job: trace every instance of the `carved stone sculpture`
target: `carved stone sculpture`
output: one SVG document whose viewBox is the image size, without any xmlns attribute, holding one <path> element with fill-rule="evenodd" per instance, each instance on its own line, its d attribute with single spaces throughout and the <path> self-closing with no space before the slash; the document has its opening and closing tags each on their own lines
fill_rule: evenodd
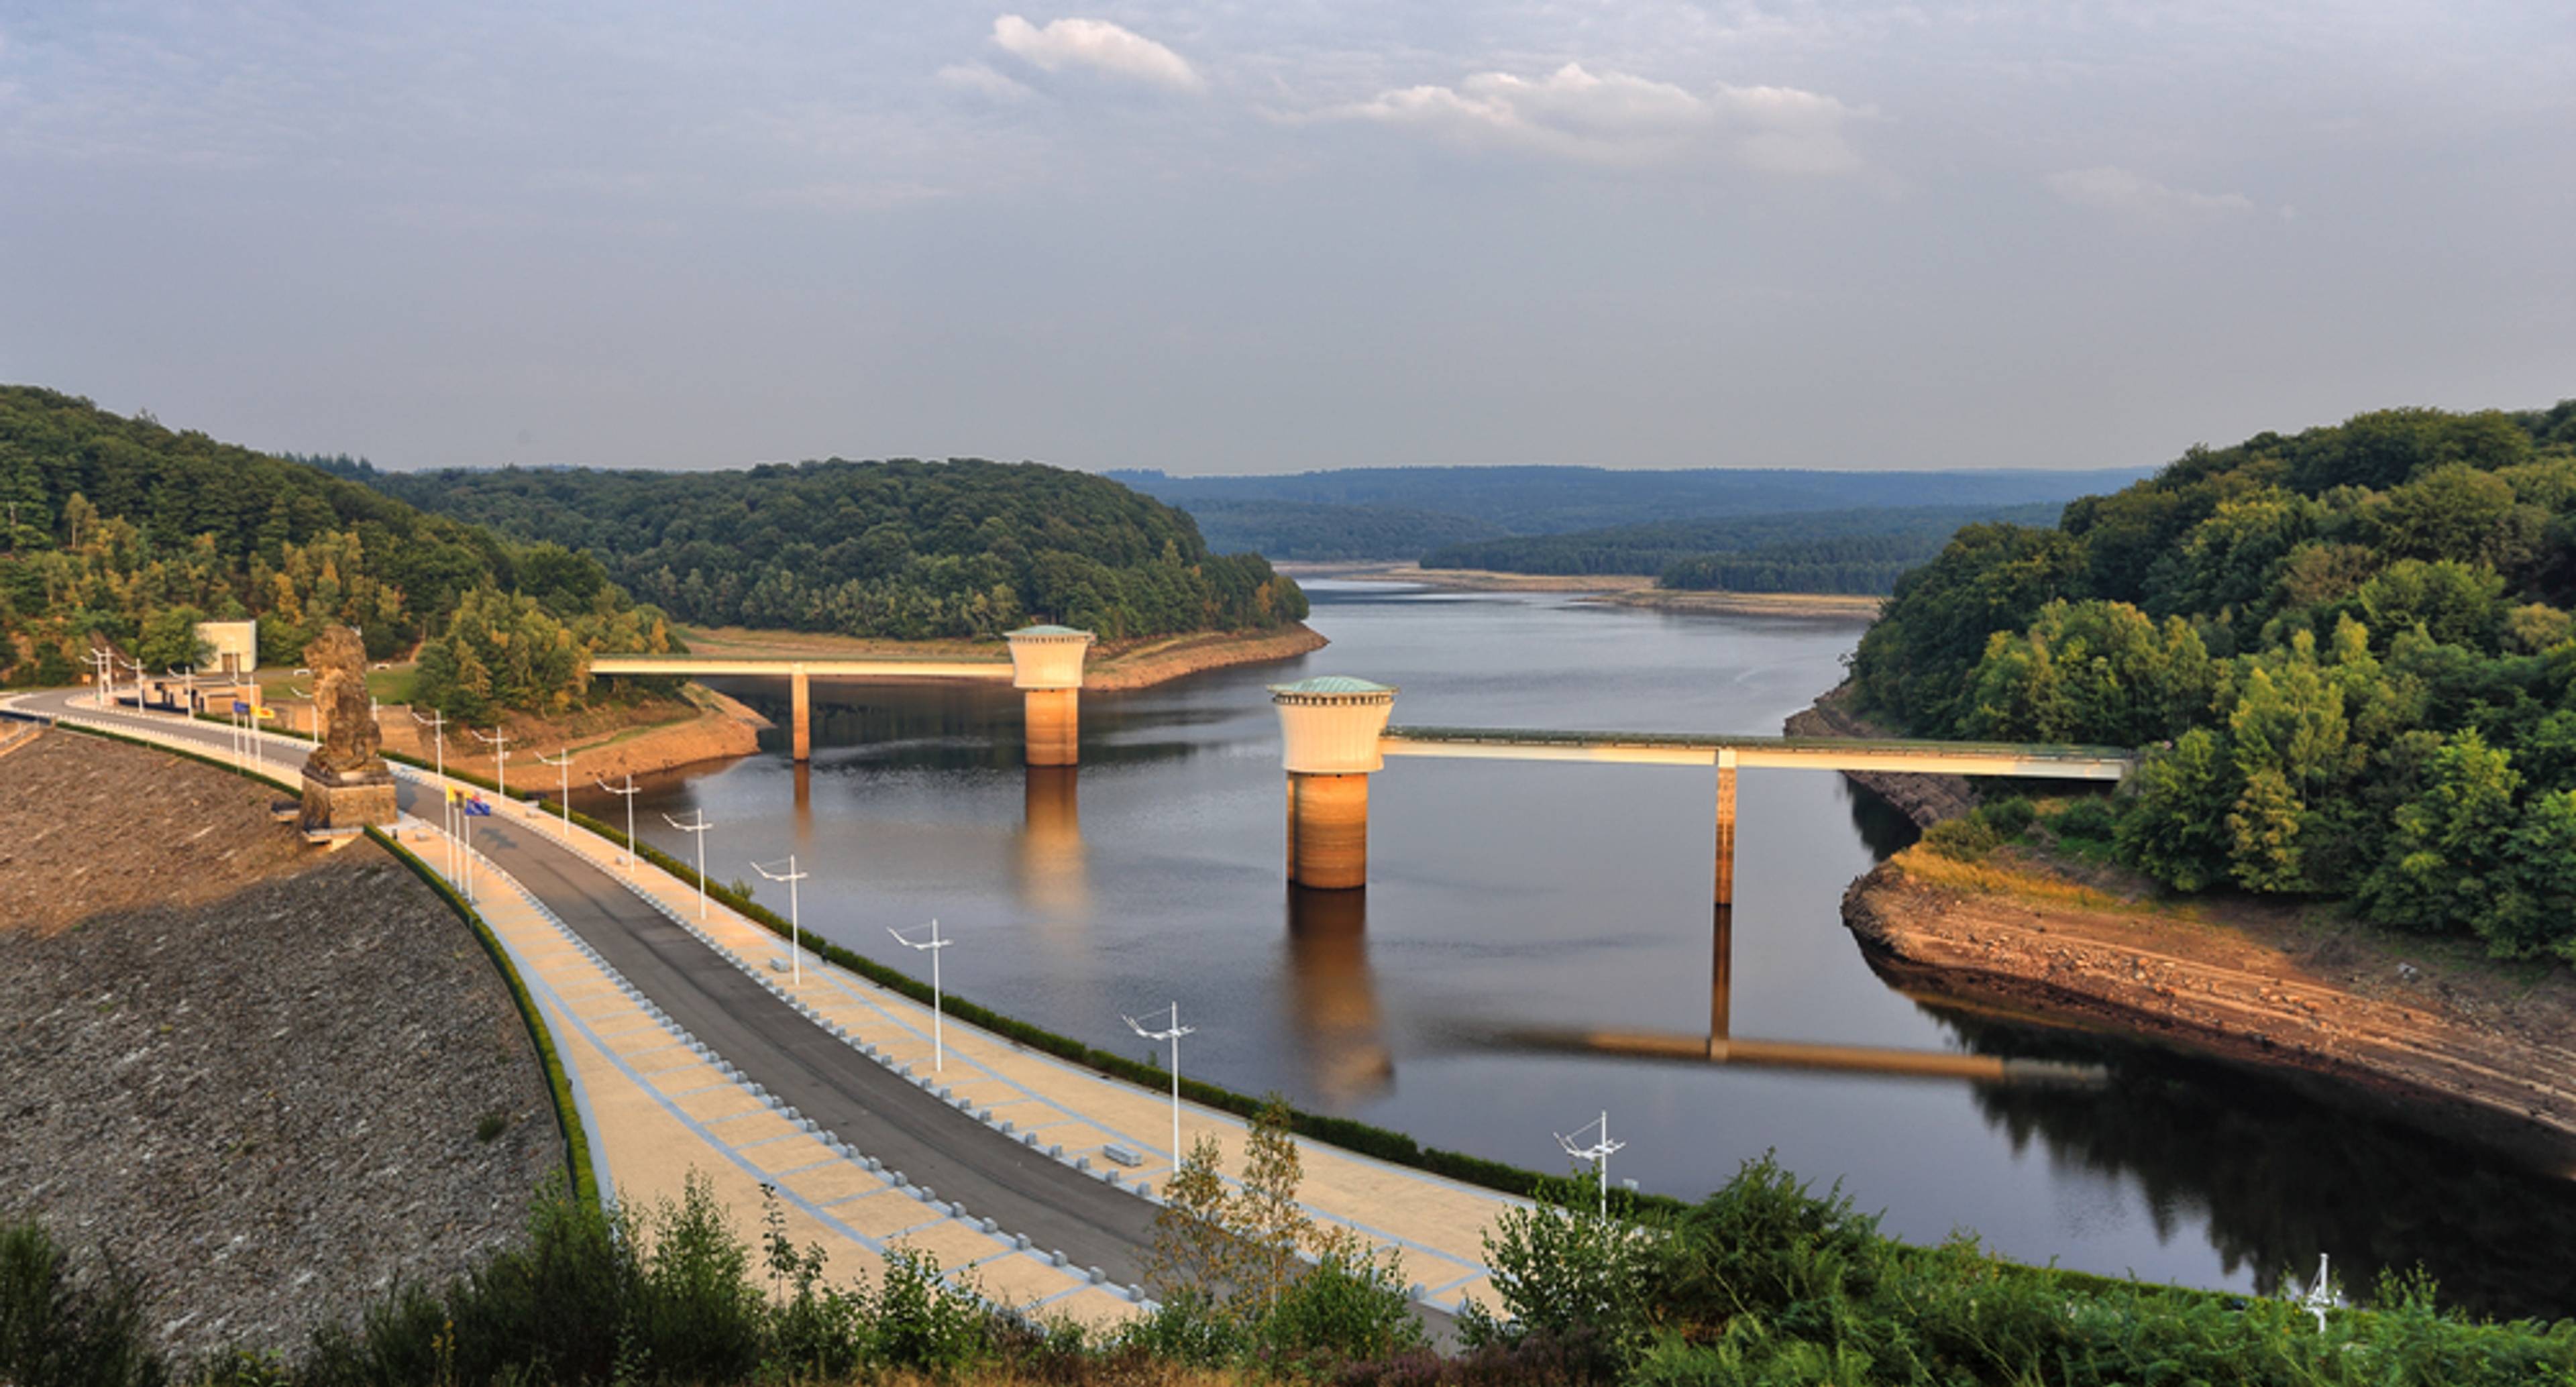
<svg viewBox="0 0 2576 1387">
<path fill-rule="evenodd" d="M 380 753 L 382 738 L 365 684 L 366 654 L 358 634 L 345 626 L 327 627 L 305 650 L 304 659 L 314 678 L 314 703 L 320 731 L 319 743 L 303 767 L 304 792 L 301 825 L 308 834 L 351 833 L 370 824 L 390 824 L 398 818 L 394 780 Z"/>
</svg>

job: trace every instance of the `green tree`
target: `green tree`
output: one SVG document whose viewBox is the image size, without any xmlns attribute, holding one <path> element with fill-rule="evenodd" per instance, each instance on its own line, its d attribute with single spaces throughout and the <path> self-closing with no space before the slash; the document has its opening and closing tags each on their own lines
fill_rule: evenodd
<svg viewBox="0 0 2576 1387">
<path fill-rule="evenodd" d="M 2136 776 L 2138 791 L 2118 827 L 2115 839 L 2125 861 L 2166 885 L 2185 892 L 2200 891 L 2229 877 L 2233 844 L 2225 823 L 2241 790 L 2220 737 L 2205 728 L 2193 728 L 2166 750 L 2148 753 Z"/>
<path fill-rule="evenodd" d="M 2396 809 L 2382 863 L 2362 881 L 2355 902 L 2369 919 L 2424 932 L 2483 932 L 2494 927 L 2500 901 L 2514 886 L 2504 872 L 2509 836 L 2517 822 L 2515 796 L 2521 781 L 2505 751 L 2489 748 L 2473 728 L 2445 740 L 2428 765 L 2422 789 Z"/>
</svg>

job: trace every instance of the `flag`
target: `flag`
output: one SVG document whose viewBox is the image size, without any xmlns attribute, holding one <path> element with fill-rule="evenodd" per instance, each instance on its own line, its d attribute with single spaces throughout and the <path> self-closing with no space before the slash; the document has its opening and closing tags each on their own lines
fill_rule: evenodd
<svg viewBox="0 0 2576 1387">
<path fill-rule="evenodd" d="M 265 719 L 275 719 L 278 715 L 273 707 L 262 705 L 255 710 L 256 716 Z"/>
<path fill-rule="evenodd" d="M 451 785 L 444 788 L 444 795 L 446 802 L 453 804 L 462 797 L 457 787 Z"/>
<path fill-rule="evenodd" d="M 232 712 L 237 715 L 246 714 L 251 711 L 250 705 L 236 699 L 232 704 Z"/>
<path fill-rule="evenodd" d="M 480 796 L 476 795 L 466 800 L 463 812 L 468 816 L 490 816 L 492 812 L 491 805 Z"/>
</svg>

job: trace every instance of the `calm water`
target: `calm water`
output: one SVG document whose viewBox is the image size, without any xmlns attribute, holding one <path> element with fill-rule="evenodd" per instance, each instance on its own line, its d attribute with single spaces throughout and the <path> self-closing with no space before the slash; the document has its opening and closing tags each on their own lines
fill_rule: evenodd
<svg viewBox="0 0 2576 1387">
<path fill-rule="evenodd" d="M 694 847 L 655 812 L 706 811 L 712 876 L 750 879 L 749 859 L 805 855 L 807 928 L 903 967 L 884 931 L 936 918 L 959 940 L 942 965 L 953 991 L 1103 1047 L 1142 1052 L 1119 1018 L 1180 1001 L 1189 1073 L 1407 1131 L 1426 1142 L 1544 1169 L 1566 1166 L 1553 1136 L 1610 1111 L 1617 1177 L 1694 1198 L 1767 1149 L 1821 1186 L 1837 1179 L 1892 1232 L 1927 1241 L 1967 1227 L 2012 1256 L 2212 1286 L 2260 1287 L 2325 1250 L 2357 1282 L 2381 1264 L 2426 1262 L 2453 1296 L 2501 1313 L 2576 1309 L 2576 1204 L 2566 1187 L 2254 1075 L 2150 1049 L 1946 1012 L 1905 998 L 1874 974 L 1838 920 L 1846 884 L 1912 836 L 1900 816 L 1830 773 L 1744 772 L 1727 1020 L 1735 1038 L 2087 1058 L 2109 1064 L 2114 1080 L 2099 1090 L 2038 1089 L 1568 1054 L 1509 1037 L 1516 1030 L 1608 1027 L 1705 1039 L 1713 1023 L 1712 774 L 1681 769 L 1398 760 L 1373 779 L 1370 889 L 1293 900 L 1282 884 L 1282 771 L 1266 684 L 1330 671 L 1398 684 L 1398 723 L 1768 732 L 1840 677 L 1856 626 L 1686 617 L 1584 607 L 1554 596 L 1420 593 L 1316 582 L 1313 625 L 1334 643 L 1297 663 L 1218 673 L 1131 695 L 1086 694 L 1079 774 L 1025 773 L 1018 763 L 1018 696 L 1003 690 L 819 686 L 811 771 L 772 753 L 657 785 L 637 803 L 646 837 L 685 859 Z M 763 706 L 783 705 L 783 689 L 737 689 Z"/>
</svg>

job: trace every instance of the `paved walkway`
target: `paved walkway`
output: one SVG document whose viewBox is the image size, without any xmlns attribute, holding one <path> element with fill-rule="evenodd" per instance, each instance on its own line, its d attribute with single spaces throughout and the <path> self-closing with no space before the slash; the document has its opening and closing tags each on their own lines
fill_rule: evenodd
<svg viewBox="0 0 2576 1387">
<path fill-rule="evenodd" d="M 791 969 L 785 941 L 712 901 L 701 920 L 694 884 L 626 859 L 616 844 L 521 804 L 495 801 L 498 818 L 476 820 L 477 845 L 539 881 L 525 884 L 479 853 L 473 873 L 483 911 L 544 1007 L 570 1069 L 604 1182 L 629 1199 L 675 1198 L 691 1170 L 708 1177 L 746 1235 L 760 1233 L 764 1186 L 776 1191 L 792 1238 L 825 1246 L 837 1276 L 873 1266 L 896 1240 L 935 1254 L 946 1267 L 969 1266 L 988 1295 L 1096 1322 L 1138 1314 L 1138 1297 L 1115 1282 L 1135 1278 L 1153 1206 L 1137 1194 L 1170 1174 L 1171 1100 L 950 1020 L 944 1067 L 933 1073 L 930 1008 L 805 954 Z M 1492 1192 L 1301 1140 L 1307 1180 L 1300 1194 L 1312 1217 L 1402 1252 L 1406 1278 L 1441 1310 L 1491 1296 L 1480 1238 L 1510 1201 Z M 18 702 L 219 755 L 232 739 L 223 727 L 99 710 L 59 693 Z M 1184 1104 L 1182 1143 L 1214 1137 L 1230 1170 L 1240 1167 L 1247 1126 L 1232 1115 Z M 407 817 L 402 836 L 436 870 L 450 865 L 437 828 Z M 548 902 L 626 917 L 612 937 L 586 916 L 577 933 Z M 952 1186 L 945 1200 L 866 1148 L 889 1151 Z M 601 882 L 612 881 L 672 926 L 638 925 Z M 418 808 L 435 803 L 435 776 L 399 767 Z M 270 736 L 269 771 L 293 766 L 303 743 Z M 799 1096 L 831 1125 L 793 1109 L 771 1087 Z M 923 1120 L 921 1098 L 936 1095 L 944 1122 Z M 1141 1158 L 1135 1167 L 1108 1160 L 1111 1145 Z M 703 1034 L 692 1037 L 671 1014 L 680 1010 Z M 579 868 L 559 873 L 556 857 L 579 859 Z M 611 952 L 639 975 L 621 976 Z"/>
</svg>

